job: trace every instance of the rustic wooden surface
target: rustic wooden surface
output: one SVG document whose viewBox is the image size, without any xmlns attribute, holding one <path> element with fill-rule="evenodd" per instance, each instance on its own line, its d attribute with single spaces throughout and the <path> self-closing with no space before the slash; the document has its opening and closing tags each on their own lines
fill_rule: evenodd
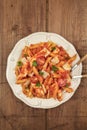
<svg viewBox="0 0 87 130">
<path fill-rule="evenodd" d="M 15 97 L 7 82 L 5 72 L 6 74 L 6 68 L 7 58 L 12 49 L 18 40 L 34 32 L 43 31 L 53 32 L 57 33 L 61 35 L 74 44 L 80 56 L 83 56 L 86 52 L 87 54 L 87 0 L 33 0 L 0 0 L 0 130 L 68 130 L 66 129 L 73 130 L 87 130 L 87 79 L 82 79 L 82 81 L 78 89 L 75 94 L 69 101 L 62 105 L 58 107 L 52 109 L 46 110 L 40 109 L 36 109 L 29 107 Z M 83 64 L 83 73 L 87 73 L 87 59 Z"/>
</svg>

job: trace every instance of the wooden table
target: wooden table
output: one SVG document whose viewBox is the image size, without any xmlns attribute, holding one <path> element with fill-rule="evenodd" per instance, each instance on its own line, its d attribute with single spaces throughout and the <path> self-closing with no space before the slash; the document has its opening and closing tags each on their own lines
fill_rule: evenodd
<svg viewBox="0 0 87 130">
<path fill-rule="evenodd" d="M 86 52 L 87 54 L 87 0 L 0 0 L 0 130 L 87 130 L 87 79 L 82 79 L 82 81 L 78 89 L 72 98 L 68 101 L 62 105 L 53 109 L 46 110 L 40 109 L 35 109 L 28 106 L 15 97 L 7 82 L 6 77 L 6 70 L 7 58 L 17 41 L 26 36 L 34 32 L 42 31 L 53 32 L 57 33 L 61 35 L 73 44 L 76 48 L 80 56 L 83 56 Z M 83 64 L 83 73 L 87 73 L 87 59 Z"/>
</svg>

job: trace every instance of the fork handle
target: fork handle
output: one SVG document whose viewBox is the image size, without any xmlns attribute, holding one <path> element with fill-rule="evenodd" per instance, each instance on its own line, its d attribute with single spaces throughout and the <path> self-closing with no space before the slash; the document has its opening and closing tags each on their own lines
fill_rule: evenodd
<svg viewBox="0 0 87 130">
<path fill-rule="evenodd" d="M 76 64 L 72 67 L 72 71 L 73 70 L 82 62 L 87 58 L 87 54 L 83 56 L 77 63 L 78 64 Z"/>
<path fill-rule="evenodd" d="M 73 79 L 80 78 L 87 78 L 87 74 L 83 74 L 85 75 L 73 76 L 72 77 Z"/>
<path fill-rule="evenodd" d="M 83 56 L 77 63 L 77 65 L 78 65 L 82 62 L 87 58 L 87 54 Z"/>
</svg>

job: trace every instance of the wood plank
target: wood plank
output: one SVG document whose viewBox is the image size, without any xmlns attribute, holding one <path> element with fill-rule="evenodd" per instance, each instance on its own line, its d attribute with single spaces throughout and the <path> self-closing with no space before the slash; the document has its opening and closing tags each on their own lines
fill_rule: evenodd
<svg viewBox="0 0 87 130">
<path fill-rule="evenodd" d="M 65 0 L 67 1 L 61 0 L 49 0 L 48 3 L 48 11 L 49 9 L 48 18 L 48 31 L 57 33 L 61 35 L 71 42 L 76 48 L 81 57 L 82 56 L 87 53 L 87 7 L 87 0 L 80 1 L 78 0 Z M 87 129 L 87 99 L 86 101 L 87 86 L 86 88 L 87 81 L 86 79 L 82 79 L 82 81 L 79 87 L 73 97 L 67 102 L 56 108 L 48 110 L 47 113 L 47 122 L 48 126 L 47 129 L 52 130 L 64 130 L 68 129 L 73 130 L 83 130 Z M 83 64 L 83 73 L 87 73 L 87 59 Z"/>
<path fill-rule="evenodd" d="M 4 117 L 6 118 L 1 118 L 0 123 L 0 130 L 3 130 L 3 127 L 4 125 L 5 127 L 4 128 L 7 128 L 5 130 L 16 130 L 14 129 L 19 130 L 39 130 L 37 129 L 45 130 L 45 125 L 43 125 L 43 123 L 44 117 L 21 117 L 23 118 L 15 117 Z"/>
<path fill-rule="evenodd" d="M 12 127 L 5 118 L 0 118 L 0 130 L 3 130 L 4 126 L 6 126 L 4 127 L 8 130 L 14 130 Z"/>
<path fill-rule="evenodd" d="M 3 9 L 2 14 L 3 12 L 3 26 L 1 28 L 1 33 L 3 34 L 2 39 L 3 45 L 2 43 L 2 48 L 4 60 L 2 61 L 4 66 L 5 64 L 6 66 L 6 63 L 7 57 L 10 52 L 16 43 L 17 41 L 26 36 L 34 32 L 39 31 L 43 31 L 41 30 L 45 31 L 45 1 L 39 0 L 40 1 L 36 0 L 31 0 L 33 1 L 29 0 L 30 1 L 26 0 L 26 2 L 23 0 L 18 0 L 20 1 L 15 0 L 15 3 L 14 0 L 9 0 L 8 2 L 5 0 L 4 0 L 3 5 L 4 6 Z"/>
<path fill-rule="evenodd" d="M 46 0 L 42 1 L 44 0 L 10 0 L 8 1 L 4 0 L 0 0 L 0 130 L 4 130 L 2 129 L 9 130 L 25 130 L 23 129 L 29 130 L 27 129 L 33 130 L 37 130 L 40 128 L 43 130 L 44 130 L 46 126 L 44 125 L 46 124 L 45 117 L 45 110 L 39 109 L 34 109 L 28 106 L 15 97 L 8 84 L 5 76 L 6 70 L 7 58 L 9 54 L 13 48 L 17 41 L 26 36 L 34 32 L 41 31 L 45 31 L 46 29 L 45 24 L 46 26 L 46 20 L 45 22 L 46 14 Z"/>
<path fill-rule="evenodd" d="M 4 66 L 0 65 L 0 83 L 3 84 L 1 83 L 6 83 L 7 82 L 6 77 L 6 65 L 2 65 Z"/>
<path fill-rule="evenodd" d="M 49 21 L 48 23 L 48 27 L 49 31 L 57 33 L 61 35 L 71 42 L 76 41 L 87 39 L 87 25 L 86 27 L 87 19 L 86 15 L 87 9 L 85 7 L 87 6 L 87 2 L 86 0 L 82 0 L 84 1 L 82 2 L 78 0 L 66 0 L 66 2 L 65 2 L 62 0 L 50 0 L 49 3 L 49 13 L 48 18 L 49 16 L 48 21 Z"/>
<path fill-rule="evenodd" d="M 14 95 L 8 84 L 9 83 L 4 83 L 6 84 L 1 84 L 0 91 L 0 110 L 2 114 L 1 115 L 2 117 L 3 112 L 5 116 L 14 117 L 39 117 L 43 116 L 44 118 L 45 114 L 44 112 L 46 112 L 42 109 L 43 110 L 39 109 L 34 109 L 28 106 L 14 96 Z"/>
<path fill-rule="evenodd" d="M 48 121 L 49 119 L 49 123 L 50 121 L 53 123 L 50 124 L 48 123 L 49 130 L 64 130 L 68 129 L 73 130 L 86 130 L 87 128 L 87 123 L 86 119 L 87 117 L 80 117 L 76 119 L 78 120 L 75 120 L 75 117 L 67 117 L 58 116 L 54 117 L 49 117 Z"/>
</svg>

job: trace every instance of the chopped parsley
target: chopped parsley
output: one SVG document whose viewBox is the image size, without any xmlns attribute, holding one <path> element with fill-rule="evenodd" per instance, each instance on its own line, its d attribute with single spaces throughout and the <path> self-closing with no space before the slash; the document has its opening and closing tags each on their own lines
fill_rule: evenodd
<svg viewBox="0 0 87 130">
<path fill-rule="evenodd" d="M 24 54 L 24 57 L 27 58 L 28 56 L 28 54 Z"/>
<path fill-rule="evenodd" d="M 34 60 L 32 64 L 32 66 L 36 66 L 35 67 L 38 65 L 36 60 Z"/>
<path fill-rule="evenodd" d="M 53 51 L 57 48 L 55 47 L 53 47 L 52 46 L 51 51 Z"/>
<path fill-rule="evenodd" d="M 39 74 L 42 76 L 44 73 L 45 72 L 39 71 Z"/>
<path fill-rule="evenodd" d="M 17 66 L 22 66 L 23 65 L 22 61 L 18 61 L 17 64 Z"/>
<path fill-rule="evenodd" d="M 36 83 L 37 88 L 38 87 L 42 86 L 41 85 L 39 81 Z"/>
<path fill-rule="evenodd" d="M 67 82 L 65 87 L 68 88 L 69 86 L 69 84 Z"/>
<path fill-rule="evenodd" d="M 29 89 L 28 85 L 27 87 L 26 85 L 25 89 Z"/>
<path fill-rule="evenodd" d="M 55 73 L 58 69 L 57 67 L 53 65 L 52 68 L 52 69 Z"/>
</svg>

